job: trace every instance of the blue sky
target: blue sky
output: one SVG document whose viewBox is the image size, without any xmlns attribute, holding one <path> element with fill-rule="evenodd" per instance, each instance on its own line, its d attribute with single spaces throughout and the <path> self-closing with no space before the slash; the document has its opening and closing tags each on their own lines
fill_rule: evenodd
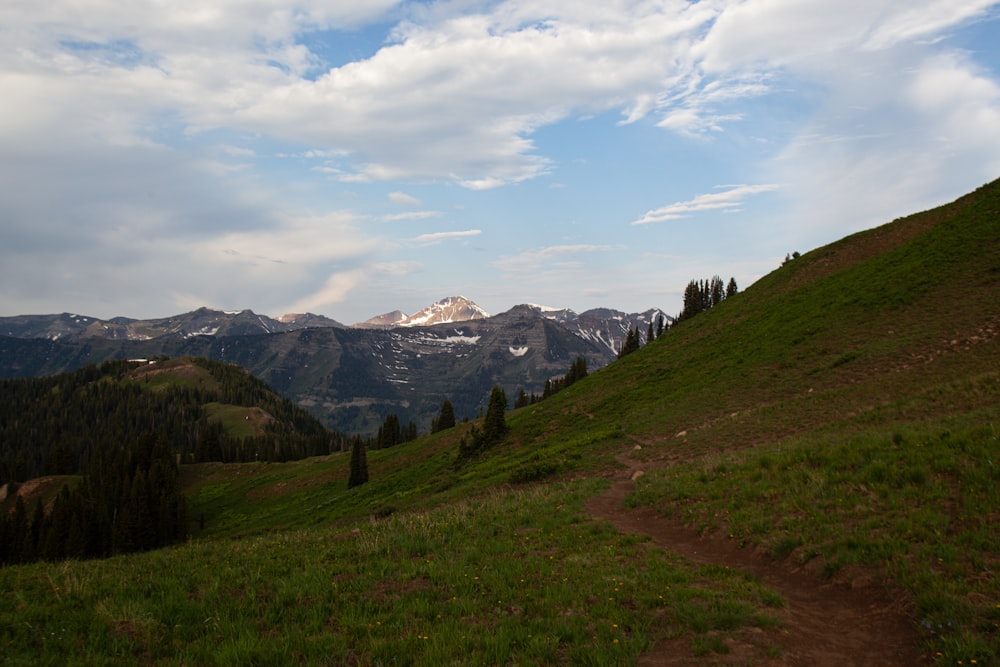
<svg viewBox="0 0 1000 667">
<path fill-rule="evenodd" d="M 843 1 L 826 0 L 578 1 L 454 0 L 443 2 L 251 0 L 245 2 L 52 0 L 2 3 L 0 21 L 0 315 L 72 311 L 98 317 L 160 317 L 203 306 L 263 313 L 315 312 L 349 324 L 397 308 L 409 313 L 445 296 L 462 294 L 494 314 L 526 301 L 558 307 L 680 310 L 682 289 L 690 279 L 732 275 L 743 287 L 777 267 L 787 252 L 809 250 L 849 234 L 952 199 L 1000 176 L 1000 6 L 983 0 Z"/>
</svg>

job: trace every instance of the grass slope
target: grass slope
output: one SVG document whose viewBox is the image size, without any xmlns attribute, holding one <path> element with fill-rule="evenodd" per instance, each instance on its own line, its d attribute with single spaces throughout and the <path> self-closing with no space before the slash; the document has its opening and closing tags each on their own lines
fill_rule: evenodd
<svg viewBox="0 0 1000 667">
<path fill-rule="evenodd" d="M 688 638 L 692 656 L 721 660 L 731 642 L 757 641 L 757 659 L 781 658 L 781 641 L 762 640 L 782 599 L 745 576 L 675 558 L 585 516 L 583 501 L 606 486 L 600 476 L 626 446 L 655 468 L 640 479 L 631 503 L 652 505 L 700 529 L 758 546 L 831 578 L 883 577 L 905 599 L 927 640 L 926 651 L 941 664 L 988 664 L 997 658 L 1000 615 L 998 564 L 1000 375 L 1000 186 L 995 182 L 949 205 L 843 239 L 785 265 L 732 299 L 670 331 L 666 336 L 535 406 L 509 414 L 507 440 L 477 460 L 455 467 L 457 445 L 466 425 L 388 450 L 368 452 L 370 483 L 347 491 L 348 454 L 286 464 L 194 465 L 183 470 L 197 537 L 187 546 L 106 561 L 17 567 L 0 570 L 0 645 L 9 664 L 252 664 L 628 664 L 663 637 Z"/>
</svg>

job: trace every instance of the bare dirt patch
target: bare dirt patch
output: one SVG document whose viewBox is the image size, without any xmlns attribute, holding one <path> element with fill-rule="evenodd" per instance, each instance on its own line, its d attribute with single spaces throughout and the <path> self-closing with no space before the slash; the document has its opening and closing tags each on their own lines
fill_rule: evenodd
<svg viewBox="0 0 1000 667">
<path fill-rule="evenodd" d="M 699 562 L 721 565 L 749 572 L 780 595 L 786 602 L 785 608 L 768 611 L 782 623 L 778 628 L 748 628 L 734 636 L 723 639 L 727 652 L 696 656 L 690 637 L 662 641 L 653 651 L 640 657 L 638 664 L 645 667 L 676 665 L 721 665 L 748 664 L 770 666 L 808 665 L 818 667 L 842 667 L 854 665 L 908 666 L 930 664 L 931 660 L 920 652 L 920 638 L 901 598 L 885 588 L 873 576 L 857 573 L 848 581 L 830 581 L 795 565 L 774 560 L 770 555 L 749 549 L 740 549 L 738 545 L 722 536 L 703 536 L 650 508 L 626 508 L 625 499 L 634 488 L 633 480 L 644 464 L 621 455 L 625 469 L 618 472 L 610 489 L 587 502 L 587 510 L 594 517 L 606 520 L 623 532 L 649 536 L 653 545 Z"/>
</svg>

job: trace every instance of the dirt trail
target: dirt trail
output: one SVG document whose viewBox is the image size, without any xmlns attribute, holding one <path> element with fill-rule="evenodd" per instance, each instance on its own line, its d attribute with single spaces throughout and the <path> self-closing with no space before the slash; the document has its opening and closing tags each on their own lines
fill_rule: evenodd
<svg viewBox="0 0 1000 667">
<path fill-rule="evenodd" d="M 634 488 L 634 476 L 651 466 L 622 455 L 617 459 L 626 467 L 616 477 L 610 489 L 590 500 L 586 508 L 592 516 L 607 520 L 623 532 L 650 536 L 654 545 L 699 562 L 723 565 L 750 572 L 785 599 L 786 607 L 767 611 L 781 620 L 781 627 L 764 630 L 752 628 L 725 642 L 730 652 L 695 657 L 688 638 L 663 641 L 651 652 L 640 657 L 638 664 L 644 667 L 675 665 L 740 665 L 838 667 L 857 665 L 906 666 L 930 664 L 919 652 L 920 639 L 902 604 L 871 578 L 859 577 L 849 583 L 830 582 L 814 574 L 774 560 L 751 549 L 739 549 L 735 543 L 725 538 L 704 537 L 650 508 L 626 509 L 625 498 Z"/>
</svg>

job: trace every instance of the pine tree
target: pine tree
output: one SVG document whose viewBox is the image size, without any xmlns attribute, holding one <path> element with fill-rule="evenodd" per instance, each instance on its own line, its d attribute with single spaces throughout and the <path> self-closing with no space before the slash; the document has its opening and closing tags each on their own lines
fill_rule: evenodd
<svg viewBox="0 0 1000 667">
<path fill-rule="evenodd" d="M 500 441 L 507 434 L 507 427 L 505 419 L 505 413 L 507 406 L 507 399 L 502 387 L 494 386 L 491 392 L 486 412 L 481 429 L 474 425 L 470 428 L 469 432 L 462 437 L 459 447 L 459 460 L 467 459 L 492 446 Z"/>
<path fill-rule="evenodd" d="M 432 432 L 439 432 L 454 427 L 456 423 L 453 406 L 447 398 L 442 404 L 438 417 L 432 424 Z"/>
<path fill-rule="evenodd" d="M 662 313 L 659 314 L 656 333 L 656 338 L 659 339 L 663 334 L 665 330 L 665 319 Z"/>
<path fill-rule="evenodd" d="M 738 293 L 738 288 L 735 279 L 731 277 L 727 285 L 725 297 L 730 298 Z"/>
<path fill-rule="evenodd" d="M 648 325 L 646 337 L 646 344 L 648 344 L 654 340 L 654 333 L 653 322 L 651 319 Z"/>
<path fill-rule="evenodd" d="M 529 405 L 529 398 L 523 387 L 519 388 L 519 389 L 514 402 L 514 409 L 517 409 L 525 407 Z"/>
<path fill-rule="evenodd" d="M 497 442 L 506 435 L 507 429 L 505 418 L 505 413 L 508 404 L 506 396 L 502 388 L 498 386 L 494 386 L 491 392 L 484 421 L 483 430 L 483 434 L 487 445 L 491 445 Z"/>
<path fill-rule="evenodd" d="M 355 436 L 352 446 L 352 450 L 350 464 L 350 471 L 348 484 L 348 488 L 352 488 L 368 482 L 368 471 L 367 460 L 364 445 L 360 437 Z"/>
<path fill-rule="evenodd" d="M 384 423 L 379 429 L 376 441 L 376 449 L 382 449 L 394 446 L 404 441 L 404 434 L 402 430 L 398 416 L 394 414 L 389 414 L 385 419 Z"/>
<path fill-rule="evenodd" d="M 725 289 L 724 284 L 720 276 L 716 275 L 711 279 L 709 287 L 710 295 L 708 307 L 713 307 L 720 304 L 725 299 Z"/>
<path fill-rule="evenodd" d="M 12 538 L 9 546 L 10 556 L 8 562 L 14 563 L 29 562 L 34 558 L 33 548 L 30 544 L 29 522 L 25 503 L 22 495 L 17 495 L 15 503 L 15 509 L 9 531 Z"/>
<path fill-rule="evenodd" d="M 23 546 L 24 550 L 22 553 L 23 562 L 31 562 L 40 558 L 41 553 L 42 541 L 46 524 L 46 519 L 42 500 L 39 498 L 36 502 L 27 538 Z"/>
<path fill-rule="evenodd" d="M 48 560 L 60 560 L 66 556 L 66 541 L 72 525 L 72 508 L 69 488 L 64 484 L 53 504 L 45 528 L 39 553 L 40 558 Z"/>
<path fill-rule="evenodd" d="M 699 294 L 700 290 L 697 282 L 692 280 L 688 284 L 685 289 L 683 299 L 683 307 L 681 312 L 676 319 L 680 320 L 686 320 L 700 312 L 700 301 Z"/>
</svg>

